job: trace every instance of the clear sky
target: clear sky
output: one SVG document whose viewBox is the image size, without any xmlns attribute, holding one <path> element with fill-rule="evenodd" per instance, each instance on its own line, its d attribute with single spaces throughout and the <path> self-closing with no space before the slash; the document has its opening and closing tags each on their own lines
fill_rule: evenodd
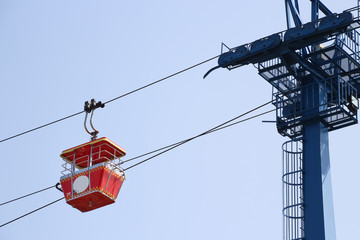
<svg viewBox="0 0 360 240">
<path fill-rule="evenodd" d="M 0 60 L 1 98 L 0 139 L 4 138 L 83 110 L 84 102 L 93 98 L 104 102 L 113 98 L 219 54 L 221 42 L 234 47 L 286 29 L 284 1 L 211 1 L 177 0 L 171 1 L 61 0 L 0 0 Z M 281 144 L 288 140 L 279 135 L 274 124 L 261 122 L 275 119 L 275 113 L 267 115 L 195 140 L 126 172 L 127 176 L 116 203 L 87 213 L 82 213 L 62 201 L 1 228 L 0 239 L 8 240 L 29 239 L 141 239 L 145 240 L 190 239 L 282 239 L 282 159 Z M 102 109 L 95 111 L 94 124 L 100 131 L 99 137 L 106 136 L 127 150 L 127 159 L 196 135 L 270 100 L 272 87 L 259 76 L 254 66 L 246 66 L 230 72 L 223 69 L 215 71 L 206 80 L 202 79 L 203 73 L 217 64 L 215 60 L 185 73 L 109 104 Z M 51 126 L 1 143 L 0 203 L 52 185 L 60 180 L 62 159 L 58 156 L 64 150 L 90 140 L 83 127 L 84 114 Z M 359 125 L 329 133 L 337 239 L 357 239 L 360 235 L 358 173 L 360 166 L 358 145 L 355 138 L 359 136 Z M 61 197 L 62 193 L 53 188 L 43 193 L 0 207 L 0 224 L 4 223 Z M 333 12 L 340 12 L 356 5 L 356 0 L 323 0 Z M 300 0 L 304 23 L 309 20 L 310 1 Z M 270 105 L 257 113 L 274 108 Z"/>
</svg>

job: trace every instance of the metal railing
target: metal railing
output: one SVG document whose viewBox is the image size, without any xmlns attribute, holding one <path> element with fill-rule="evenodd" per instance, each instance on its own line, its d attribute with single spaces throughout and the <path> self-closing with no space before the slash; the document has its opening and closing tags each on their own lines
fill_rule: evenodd
<svg viewBox="0 0 360 240">
<path fill-rule="evenodd" d="M 87 155 L 86 154 L 82 156 L 74 156 L 76 155 L 66 158 L 62 159 L 66 162 L 61 166 L 63 166 L 62 175 L 65 175 L 75 171 L 75 169 L 82 169 L 96 164 L 100 162 L 107 162 L 121 158 L 118 156 L 122 156 L 122 152 L 107 143 L 104 143 L 99 145 L 93 146 L 91 146 L 91 153 Z M 74 158 L 76 159 L 74 163 Z"/>
<path fill-rule="evenodd" d="M 331 131 L 346 126 L 357 123 L 357 113 L 350 110 L 349 107 L 351 99 L 351 96 L 357 96 L 357 90 L 350 83 L 339 76 L 337 76 L 327 79 L 326 79 L 319 83 L 312 83 L 295 89 L 291 92 L 287 93 L 275 92 L 273 95 L 273 103 L 276 107 L 277 125 L 279 130 L 282 135 L 292 138 L 302 135 L 302 129 L 301 127 L 304 122 L 315 117 L 319 117 L 328 128 Z"/>
</svg>

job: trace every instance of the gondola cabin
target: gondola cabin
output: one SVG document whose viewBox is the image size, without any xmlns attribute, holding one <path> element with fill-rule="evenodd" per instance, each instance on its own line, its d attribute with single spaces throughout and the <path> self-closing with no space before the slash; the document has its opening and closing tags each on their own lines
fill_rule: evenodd
<svg viewBox="0 0 360 240">
<path fill-rule="evenodd" d="M 119 191 L 125 178 L 124 172 L 120 166 L 122 162 L 120 158 L 126 155 L 125 150 L 107 138 L 103 137 L 63 151 L 60 156 L 65 162 L 63 165 L 64 169 L 62 172 L 63 175 L 60 179 L 61 186 L 67 203 L 82 212 L 90 211 L 115 202 Z"/>
</svg>

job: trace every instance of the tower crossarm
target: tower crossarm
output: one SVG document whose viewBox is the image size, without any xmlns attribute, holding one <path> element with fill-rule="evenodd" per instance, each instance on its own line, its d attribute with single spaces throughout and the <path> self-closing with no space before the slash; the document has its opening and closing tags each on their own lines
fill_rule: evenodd
<svg viewBox="0 0 360 240">
<path fill-rule="evenodd" d="M 233 48 L 221 54 L 218 59 L 218 65 L 207 72 L 204 77 L 217 68 L 226 68 L 230 70 L 249 64 L 256 64 L 259 74 L 274 87 L 273 102 L 277 110 L 277 127 L 280 134 L 294 139 L 302 136 L 304 123 L 314 118 L 318 119 L 331 131 L 358 123 L 357 112 L 358 107 L 357 99 L 360 95 L 360 48 L 359 44 L 360 34 L 357 30 L 360 26 L 358 17 L 354 18 L 352 12 L 354 8 L 336 15 L 325 9 L 319 9 L 329 15 L 319 19 L 285 31 L 273 34 L 250 43 Z M 304 101 L 302 96 L 320 91 L 327 96 L 325 100 Z M 296 10 L 296 4 L 291 6 Z"/>
<path fill-rule="evenodd" d="M 250 43 L 239 46 L 231 49 L 227 52 L 221 54 L 218 59 L 218 66 L 211 69 L 204 75 L 204 78 L 212 71 L 218 68 L 226 68 L 229 70 L 252 63 L 253 64 L 266 61 L 281 56 L 284 52 L 293 51 L 297 49 L 302 49 L 333 39 L 338 35 L 346 31 L 347 27 L 355 21 L 351 12 L 345 12 L 338 14 L 333 14 L 312 22 L 307 23 L 298 27 L 292 28 L 285 31 L 273 34 Z"/>
</svg>

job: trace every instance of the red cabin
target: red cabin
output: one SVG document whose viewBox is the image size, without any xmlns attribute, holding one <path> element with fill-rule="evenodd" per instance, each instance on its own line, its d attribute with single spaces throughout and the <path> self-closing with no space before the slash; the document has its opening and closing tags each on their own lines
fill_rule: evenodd
<svg viewBox="0 0 360 240">
<path fill-rule="evenodd" d="M 67 203 L 76 208 L 82 212 L 86 212 L 114 203 L 125 177 L 124 171 L 120 166 L 122 162 L 120 158 L 126 155 L 126 151 L 107 138 L 103 137 L 69 149 L 62 152 L 61 156 L 65 162 L 63 165 L 64 169 L 62 172 L 63 175 L 60 179 L 61 184 L 65 197 Z"/>
</svg>

